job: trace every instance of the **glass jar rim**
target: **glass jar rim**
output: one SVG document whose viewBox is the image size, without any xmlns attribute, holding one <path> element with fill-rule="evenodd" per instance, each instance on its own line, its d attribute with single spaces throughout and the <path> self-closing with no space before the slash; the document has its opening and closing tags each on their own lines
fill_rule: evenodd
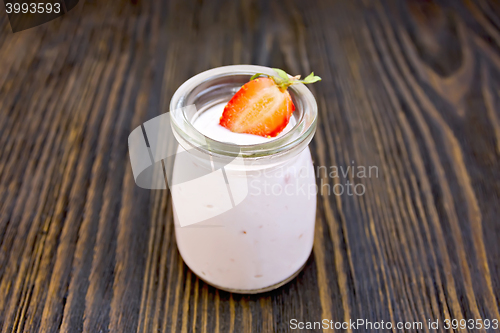
<svg viewBox="0 0 500 333">
<path fill-rule="evenodd" d="M 236 75 L 248 75 L 248 79 L 257 73 L 277 75 L 271 68 L 253 65 L 232 65 L 219 67 L 205 71 L 194 76 L 182 84 L 173 95 L 170 104 L 171 123 L 175 134 L 181 142 L 186 142 L 197 149 L 206 150 L 207 154 L 221 156 L 251 158 L 257 158 L 285 154 L 292 151 L 301 151 L 308 145 L 315 133 L 317 120 L 317 103 L 311 91 L 304 84 L 294 84 L 288 88 L 291 95 L 295 102 L 296 109 L 294 113 L 299 112 L 300 116 L 291 130 L 284 134 L 266 142 L 255 144 L 242 145 L 215 140 L 203 134 L 194 127 L 184 110 L 189 106 L 186 97 L 202 84 L 215 79 Z"/>
</svg>

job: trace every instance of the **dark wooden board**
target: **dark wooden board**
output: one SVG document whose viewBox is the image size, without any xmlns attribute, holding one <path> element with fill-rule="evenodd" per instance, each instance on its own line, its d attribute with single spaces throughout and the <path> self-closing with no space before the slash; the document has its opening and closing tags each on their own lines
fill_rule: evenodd
<svg viewBox="0 0 500 333">
<path fill-rule="evenodd" d="M 500 319 L 500 4 L 493 0 L 433 2 L 427 1 L 287 1 L 282 3 L 263 1 L 82 1 L 73 11 L 49 23 L 13 35 L 3 9 L 0 18 L 0 332 L 290 332 L 290 319 L 304 321 L 365 319 L 372 321 L 418 321 L 454 319 Z M 316 165 L 345 167 L 352 165 L 378 167 L 378 177 L 347 179 L 318 174 L 318 181 L 334 185 L 350 180 L 365 185 L 366 193 L 361 196 L 319 194 L 314 252 L 300 276 L 280 289 L 260 295 L 245 296 L 218 291 L 202 282 L 186 268 L 176 248 L 170 198 L 167 191 L 146 191 L 135 186 L 127 151 L 127 137 L 131 130 L 165 110 L 175 89 L 190 77 L 206 69 L 229 64 L 256 64 L 282 68 L 293 74 L 308 74 L 312 69 L 324 80 L 311 88 L 319 104 L 319 127 L 310 148 Z"/>
</svg>

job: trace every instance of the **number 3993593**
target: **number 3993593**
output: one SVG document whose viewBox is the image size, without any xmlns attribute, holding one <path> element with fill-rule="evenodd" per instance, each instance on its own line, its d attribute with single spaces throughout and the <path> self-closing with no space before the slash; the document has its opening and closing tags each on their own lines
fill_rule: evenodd
<svg viewBox="0 0 500 333">
<path fill-rule="evenodd" d="M 57 3 L 51 4 L 53 3 L 6 3 L 5 5 L 7 14 L 16 13 L 27 13 L 36 14 L 36 13 L 40 14 L 47 13 L 45 14 L 55 13 L 57 14 L 61 12 L 61 4 Z"/>
</svg>

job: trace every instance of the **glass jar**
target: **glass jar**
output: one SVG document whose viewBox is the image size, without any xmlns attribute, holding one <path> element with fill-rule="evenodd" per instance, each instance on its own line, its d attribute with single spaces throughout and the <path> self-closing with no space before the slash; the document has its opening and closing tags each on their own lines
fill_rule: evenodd
<svg viewBox="0 0 500 333">
<path fill-rule="evenodd" d="M 316 210 L 316 185 L 313 165 L 308 145 L 316 131 L 317 105 L 311 92 L 302 84 L 291 85 L 288 89 L 296 108 L 290 121 L 295 124 L 288 132 L 262 143 L 249 145 L 242 145 L 214 140 L 204 135 L 193 126 L 200 114 L 217 104 L 225 103 L 256 73 L 276 74 L 273 70 L 266 67 L 246 65 L 236 65 L 216 68 L 199 74 L 185 82 L 175 93 L 170 103 L 170 114 L 173 133 L 179 144 L 172 177 L 174 185 L 190 179 L 182 190 L 171 186 L 173 200 L 176 242 L 183 260 L 192 271 L 207 283 L 223 290 L 241 293 L 257 293 L 274 289 L 293 279 L 304 266 L 312 250 Z M 195 221 L 186 223 L 191 218 Z"/>
</svg>

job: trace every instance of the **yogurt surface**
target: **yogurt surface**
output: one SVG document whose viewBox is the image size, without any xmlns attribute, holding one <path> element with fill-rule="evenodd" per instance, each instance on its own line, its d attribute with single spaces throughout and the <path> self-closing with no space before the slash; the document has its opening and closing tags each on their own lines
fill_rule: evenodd
<svg viewBox="0 0 500 333">
<path fill-rule="evenodd" d="M 221 103 L 213 106 L 196 117 L 193 124 L 196 129 L 206 136 L 214 140 L 233 143 L 241 145 L 247 145 L 263 143 L 278 138 L 291 130 L 295 126 L 296 122 L 294 117 L 291 117 L 290 121 L 280 134 L 273 138 L 268 138 L 251 134 L 239 133 L 235 133 L 224 127 L 218 124 L 223 113 L 226 103 Z"/>
</svg>

